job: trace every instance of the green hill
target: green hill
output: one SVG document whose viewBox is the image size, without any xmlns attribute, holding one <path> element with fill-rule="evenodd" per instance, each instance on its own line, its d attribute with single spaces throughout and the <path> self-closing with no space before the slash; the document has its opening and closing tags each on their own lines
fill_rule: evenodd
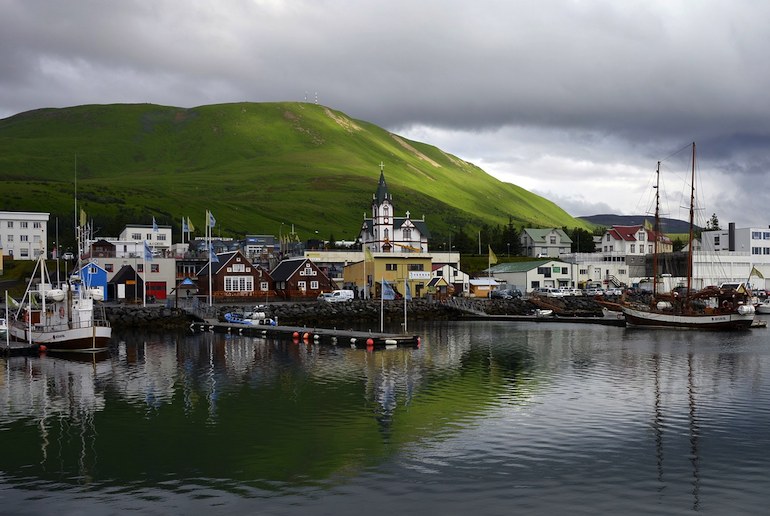
<svg viewBox="0 0 770 516">
<path fill-rule="evenodd" d="M 75 189 L 81 206 L 100 229 L 96 235 L 114 236 L 128 223 L 150 224 L 154 216 L 159 224 L 173 225 L 178 236 L 181 217 L 188 216 L 202 235 L 205 210 L 210 209 L 217 219 L 216 235 L 238 237 L 247 234 L 277 234 L 293 225 L 302 240 L 317 233 L 322 238 L 355 239 L 376 187 L 382 161 L 398 215 L 409 210 L 416 219 L 424 215 L 434 237 L 462 229 L 472 236 L 480 225 L 505 225 L 511 219 L 517 226 L 591 227 L 587 222 L 575 219 L 548 200 L 492 177 L 477 167 L 428 144 L 406 140 L 379 127 L 319 105 L 303 103 L 242 103 L 204 106 L 190 109 L 152 105 L 94 105 L 30 111 L 0 120 L 0 210 L 48 211 L 58 220 L 63 235 L 71 232 Z"/>
</svg>

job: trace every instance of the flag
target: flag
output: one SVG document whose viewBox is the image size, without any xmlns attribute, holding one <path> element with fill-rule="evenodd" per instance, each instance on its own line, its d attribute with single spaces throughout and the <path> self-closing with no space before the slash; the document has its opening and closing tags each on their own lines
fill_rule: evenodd
<svg viewBox="0 0 770 516">
<path fill-rule="evenodd" d="M 395 292 L 391 285 L 387 281 L 383 280 L 382 283 L 382 292 L 381 296 L 383 300 L 395 300 Z"/>
<path fill-rule="evenodd" d="M 7 301 L 5 302 L 14 308 L 18 308 L 20 305 L 18 301 L 17 301 L 9 295 L 8 296 L 6 292 L 6 295 Z"/>
<path fill-rule="evenodd" d="M 149 245 L 147 241 L 145 239 L 144 244 L 144 260 L 147 261 L 152 261 L 152 252 Z"/>
<path fill-rule="evenodd" d="M 756 276 L 762 279 L 764 279 L 764 277 L 762 273 L 755 267 L 752 267 L 751 273 L 750 273 L 749 277 L 754 276 Z"/>
<path fill-rule="evenodd" d="M 490 264 L 494 264 L 498 263 L 497 257 L 496 256 L 494 252 L 492 251 L 491 246 L 488 246 L 489 258 L 489 262 Z"/>
<path fill-rule="evenodd" d="M 412 300 L 411 289 L 405 278 L 405 299 L 408 300 Z"/>
<path fill-rule="evenodd" d="M 212 228 L 216 225 L 216 220 L 211 212 L 207 210 L 208 222 L 209 227 L 213 227 Z"/>
<path fill-rule="evenodd" d="M 155 217 L 153 217 L 152 222 L 152 231 L 154 232 L 158 232 L 159 230 L 158 226 L 156 222 Z"/>
<path fill-rule="evenodd" d="M 87 218 L 86 213 L 81 207 L 80 211 L 79 224 L 81 226 L 85 226 L 87 221 Z"/>
<path fill-rule="evenodd" d="M 210 246 L 210 261 L 213 263 L 218 263 L 219 261 L 218 257 L 214 251 L 214 248 L 212 243 Z"/>
<path fill-rule="evenodd" d="M 653 229 L 653 224 L 647 219 L 645 219 L 643 225 L 644 229 L 648 231 L 652 231 L 654 228 Z"/>
<path fill-rule="evenodd" d="M 182 231 L 183 233 L 187 233 L 189 232 L 189 228 L 187 219 L 183 217 L 182 222 Z"/>
<path fill-rule="evenodd" d="M 187 224 L 188 232 L 193 232 L 195 229 L 192 223 L 189 218 L 188 216 L 187 218 Z"/>
<path fill-rule="evenodd" d="M 370 262 L 374 260 L 372 253 L 368 245 L 364 247 L 365 260 L 366 262 Z"/>
</svg>

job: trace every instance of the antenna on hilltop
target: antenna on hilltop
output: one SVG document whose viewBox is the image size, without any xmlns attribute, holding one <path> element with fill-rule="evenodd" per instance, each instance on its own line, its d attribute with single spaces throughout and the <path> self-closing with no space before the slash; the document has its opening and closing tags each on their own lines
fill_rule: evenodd
<svg viewBox="0 0 770 516">
<path fill-rule="evenodd" d="M 317 106 L 318 102 L 318 94 L 316 90 L 315 95 L 315 103 Z"/>
</svg>

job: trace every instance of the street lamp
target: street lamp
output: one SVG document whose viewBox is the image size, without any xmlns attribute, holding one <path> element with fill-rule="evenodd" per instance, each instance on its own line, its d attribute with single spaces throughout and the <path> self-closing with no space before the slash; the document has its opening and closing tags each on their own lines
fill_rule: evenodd
<svg viewBox="0 0 770 516">
<path fill-rule="evenodd" d="M 279 229 L 279 255 L 283 256 L 283 247 L 282 232 L 282 228 L 285 222 L 281 222 Z"/>
<path fill-rule="evenodd" d="M 507 243 L 507 256 L 510 257 L 510 243 Z"/>
</svg>

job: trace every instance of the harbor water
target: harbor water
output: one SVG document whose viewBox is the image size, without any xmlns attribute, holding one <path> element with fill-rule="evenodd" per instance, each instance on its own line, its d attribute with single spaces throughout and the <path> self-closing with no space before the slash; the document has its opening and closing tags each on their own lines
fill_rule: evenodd
<svg viewBox="0 0 770 516">
<path fill-rule="evenodd" d="M 759 514 L 770 504 L 770 335 L 767 329 L 728 333 L 647 330 L 583 324 L 467 321 L 410 325 L 410 331 L 422 335 L 420 347 L 377 350 L 222 334 L 145 334 L 115 332 L 111 352 L 103 356 L 19 356 L 0 358 L 0 505 L 3 515 L 159 514 L 332 514 L 336 515 L 385 514 Z"/>
</svg>

